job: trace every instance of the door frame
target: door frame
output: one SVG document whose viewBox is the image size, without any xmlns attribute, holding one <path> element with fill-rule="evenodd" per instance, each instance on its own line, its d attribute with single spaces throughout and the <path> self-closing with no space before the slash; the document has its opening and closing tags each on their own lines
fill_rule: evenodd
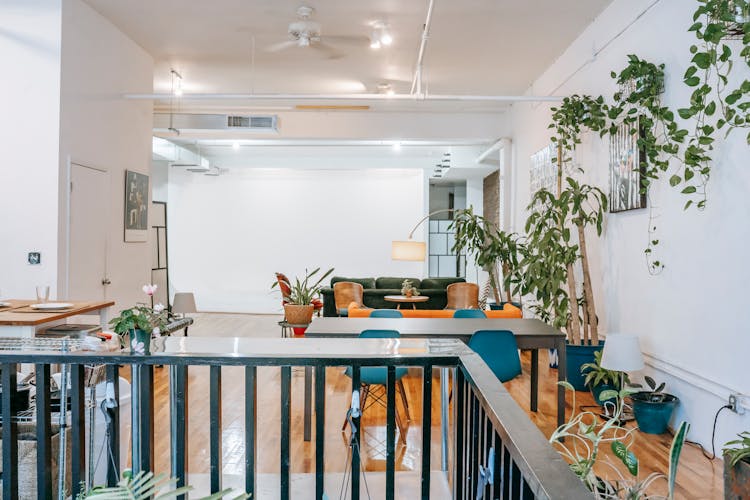
<svg viewBox="0 0 750 500">
<path fill-rule="evenodd" d="M 63 226 L 65 257 L 63 269 L 63 290 L 67 299 L 69 296 L 70 274 L 71 258 L 70 250 L 71 244 L 71 226 L 72 176 L 72 169 L 74 165 L 103 173 L 108 187 L 108 195 L 111 195 L 111 185 L 110 172 L 107 168 L 96 166 L 84 161 L 79 161 L 68 155 L 66 161 L 65 185 L 63 190 L 65 211 Z M 110 233 L 108 229 L 105 232 L 105 272 L 108 273 L 108 265 L 110 245 Z M 110 203 L 105 208 L 105 220 L 110 221 Z M 105 286 L 104 291 L 104 296 L 107 297 L 107 289 Z"/>
</svg>

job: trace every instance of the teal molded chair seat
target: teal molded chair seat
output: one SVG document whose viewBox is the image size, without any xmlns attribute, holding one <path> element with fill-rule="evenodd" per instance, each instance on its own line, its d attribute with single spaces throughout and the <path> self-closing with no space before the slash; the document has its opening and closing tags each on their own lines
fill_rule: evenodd
<svg viewBox="0 0 750 500">
<path fill-rule="evenodd" d="M 511 331 L 505 330 L 482 330 L 474 333 L 469 341 L 468 346 L 481 357 L 501 382 L 505 382 L 511 380 L 522 373 L 520 358 L 517 343 L 514 335 Z"/>
<path fill-rule="evenodd" d="M 486 318 L 486 314 L 482 310 L 478 309 L 460 309 L 455 311 L 453 318 Z"/>
<path fill-rule="evenodd" d="M 376 309 L 371 312 L 369 317 L 374 318 L 403 318 L 403 314 L 399 310 L 393 309 Z"/>
<path fill-rule="evenodd" d="M 383 406 L 387 406 L 385 387 L 387 383 L 387 367 L 360 367 L 360 374 L 361 391 L 360 404 L 362 414 L 373 404 L 377 403 Z M 406 415 L 406 421 L 410 420 L 408 404 L 402 379 L 408 372 L 407 367 L 395 367 L 395 381 L 396 391 L 400 396 Z M 400 333 L 395 330 L 385 330 L 369 329 L 361 332 L 358 338 L 376 338 L 383 339 L 400 337 Z M 396 423 L 398 427 L 401 441 L 405 443 L 408 428 L 399 414 L 398 406 L 395 401 L 393 403 L 396 407 Z M 344 373 L 347 377 L 352 378 L 352 367 L 347 367 Z M 344 431 L 349 422 L 346 418 L 341 430 Z M 373 386 L 380 388 L 377 391 Z"/>
</svg>

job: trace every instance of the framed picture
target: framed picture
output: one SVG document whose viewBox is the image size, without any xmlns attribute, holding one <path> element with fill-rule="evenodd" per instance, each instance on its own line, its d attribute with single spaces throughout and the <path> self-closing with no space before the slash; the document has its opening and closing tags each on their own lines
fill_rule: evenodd
<svg viewBox="0 0 750 500">
<path fill-rule="evenodd" d="M 124 219 L 124 242 L 143 242 L 147 241 L 148 235 L 148 216 L 149 194 L 149 179 L 148 175 L 131 171 L 125 171 L 125 196 Z"/>
<path fill-rule="evenodd" d="M 554 143 L 550 143 L 549 145 L 530 156 L 531 163 L 530 170 L 530 192 L 531 196 L 542 189 L 546 189 L 554 194 L 556 190 L 558 170 L 558 166 L 556 162 L 557 154 L 557 147 Z"/>
<path fill-rule="evenodd" d="M 611 213 L 644 208 L 647 206 L 647 197 L 641 186 L 642 152 L 638 146 L 639 130 L 633 130 L 631 125 L 621 124 L 618 128 L 617 133 L 610 135 L 610 179 L 609 200 Z"/>
</svg>

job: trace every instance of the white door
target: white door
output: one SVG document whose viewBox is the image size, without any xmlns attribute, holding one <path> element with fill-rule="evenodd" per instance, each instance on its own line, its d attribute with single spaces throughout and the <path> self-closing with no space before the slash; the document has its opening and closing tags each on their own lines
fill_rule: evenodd
<svg viewBox="0 0 750 500">
<path fill-rule="evenodd" d="M 108 174 L 104 171 L 72 163 L 71 168 L 69 237 L 69 267 L 67 299 L 92 301 L 107 299 L 106 287 L 109 282 L 107 274 L 107 247 L 108 207 L 110 202 Z"/>
</svg>

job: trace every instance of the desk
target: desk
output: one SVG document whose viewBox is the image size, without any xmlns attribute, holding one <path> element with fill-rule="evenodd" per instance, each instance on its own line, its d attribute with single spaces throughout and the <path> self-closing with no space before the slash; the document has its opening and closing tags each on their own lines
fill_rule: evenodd
<svg viewBox="0 0 750 500">
<path fill-rule="evenodd" d="M 11 304 L 10 308 L 0 309 L 0 337 L 30 338 L 35 336 L 37 331 L 65 323 L 66 319 L 73 316 L 91 314 L 98 314 L 100 318 L 101 327 L 106 328 L 108 312 L 109 307 L 113 306 L 115 302 L 73 301 L 68 301 L 74 304 L 73 308 L 56 311 L 31 311 L 28 306 L 38 302 L 30 300 L 8 300 Z"/>
<path fill-rule="evenodd" d="M 514 333 L 519 349 L 531 350 L 531 376 L 530 407 L 531 411 L 537 411 L 538 397 L 538 349 L 557 349 L 559 357 L 558 381 L 566 380 L 566 371 L 565 334 L 536 319 L 488 319 L 410 318 L 343 318 L 325 317 L 314 319 L 304 336 L 312 338 L 319 337 L 357 337 L 361 331 L 368 329 L 387 329 L 399 331 L 402 337 L 415 337 L 419 338 L 434 337 L 456 338 L 467 342 L 474 332 L 480 330 L 508 330 Z M 557 416 L 558 425 L 565 423 L 565 388 L 558 385 Z M 442 412 L 447 415 L 448 398 L 446 370 L 441 370 Z M 312 404 L 305 397 L 305 425 L 310 419 Z M 305 373 L 305 394 L 311 393 L 312 381 Z M 447 420 L 443 432 L 444 441 L 447 437 Z M 305 427 L 305 436 L 308 441 L 309 430 Z"/>
</svg>

